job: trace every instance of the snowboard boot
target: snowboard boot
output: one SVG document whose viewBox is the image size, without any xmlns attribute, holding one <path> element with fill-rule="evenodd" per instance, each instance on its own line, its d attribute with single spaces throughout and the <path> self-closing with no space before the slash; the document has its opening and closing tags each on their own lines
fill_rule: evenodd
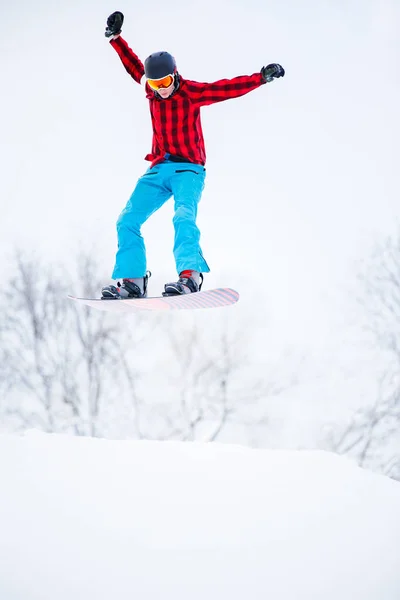
<svg viewBox="0 0 400 600">
<path fill-rule="evenodd" d="M 197 271 L 191 270 L 185 270 L 180 273 L 178 281 L 176 282 L 165 284 L 164 289 L 163 296 L 171 296 L 180 295 L 198 292 L 200 291 L 202 286 L 203 280 L 203 275 Z"/>
<path fill-rule="evenodd" d="M 148 280 L 151 275 L 151 271 L 147 271 L 144 277 L 140 278 L 124 278 L 122 281 L 122 285 L 119 281 L 116 286 L 112 285 L 106 286 L 102 288 L 102 299 L 118 299 L 141 298 L 147 297 L 147 292 Z"/>
</svg>

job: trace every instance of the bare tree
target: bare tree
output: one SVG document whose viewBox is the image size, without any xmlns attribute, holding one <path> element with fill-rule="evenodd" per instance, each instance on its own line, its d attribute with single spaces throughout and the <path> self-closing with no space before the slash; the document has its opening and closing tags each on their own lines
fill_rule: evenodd
<svg viewBox="0 0 400 600">
<path fill-rule="evenodd" d="M 18 252 L 15 261 L 15 277 L 12 285 L 1 291 L 0 300 L 3 307 L 0 317 L 0 335 L 3 364 L 2 372 L 3 392 L 8 398 L 4 413 L 25 427 L 39 427 L 46 431 L 72 431 L 77 434 L 99 435 L 102 431 L 99 423 L 102 407 L 115 400 L 118 395 L 111 379 L 117 380 L 119 373 L 119 356 L 125 343 L 118 341 L 119 325 L 110 316 L 76 306 L 67 300 L 67 293 L 73 287 L 64 270 L 54 265 L 46 268 L 42 261 Z M 79 266 L 86 275 L 79 280 L 83 282 L 82 294 L 93 294 L 98 287 L 95 276 L 95 266 L 89 257 L 80 255 Z M 8 292 L 12 288 L 12 297 Z"/>
<path fill-rule="evenodd" d="M 355 458 L 360 466 L 371 468 L 387 474 L 394 478 L 398 476 L 398 468 L 400 457 L 397 443 L 399 424 L 398 406 L 399 402 L 398 392 L 389 395 L 385 390 L 386 386 L 382 385 L 381 391 L 372 405 L 357 411 L 344 429 L 337 427 L 331 428 L 327 440 L 329 448 L 335 452 Z"/>
<path fill-rule="evenodd" d="M 378 380 L 376 400 L 368 407 L 361 409 L 354 415 L 351 421 L 343 431 L 331 431 L 328 442 L 332 449 L 343 454 L 348 454 L 356 458 L 360 465 L 375 468 L 395 478 L 400 478 L 400 439 L 399 434 L 400 418 L 400 235 L 389 238 L 375 248 L 371 260 L 362 270 L 359 277 L 362 292 L 359 298 L 359 303 L 363 310 L 364 318 L 364 328 L 376 349 L 380 351 L 385 366 Z"/>
<path fill-rule="evenodd" d="M 163 439 L 215 441 L 225 432 L 225 439 L 234 439 L 235 434 L 228 435 L 235 425 L 250 429 L 256 425 L 268 423 L 268 401 L 295 383 L 293 378 L 280 378 L 266 363 L 262 371 L 254 363 L 254 354 L 252 350 L 252 331 L 242 320 L 227 312 L 225 318 L 216 313 L 206 315 L 197 313 L 186 315 L 168 315 L 160 324 L 158 335 L 166 339 L 167 354 L 162 354 L 159 362 L 164 368 L 160 368 L 158 384 L 162 386 L 163 395 L 153 403 L 153 411 L 157 414 L 158 422 L 157 437 Z"/>
</svg>

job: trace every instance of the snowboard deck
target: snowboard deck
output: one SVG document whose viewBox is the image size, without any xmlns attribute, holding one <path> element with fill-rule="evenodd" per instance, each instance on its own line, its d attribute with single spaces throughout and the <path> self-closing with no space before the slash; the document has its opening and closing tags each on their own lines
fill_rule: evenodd
<svg viewBox="0 0 400 600">
<path fill-rule="evenodd" d="M 69 295 L 68 298 L 81 304 L 95 308 L 103 311 L 112 312 L 122 312 L 153 311 L 186 310 L 216 308 L 235 304 L 239 299 L 239 294 L 236 290 L 229 288 L 217 288 L 189 294 L 174 296 L 120 299 L 81 298 Z"/>
</svg>

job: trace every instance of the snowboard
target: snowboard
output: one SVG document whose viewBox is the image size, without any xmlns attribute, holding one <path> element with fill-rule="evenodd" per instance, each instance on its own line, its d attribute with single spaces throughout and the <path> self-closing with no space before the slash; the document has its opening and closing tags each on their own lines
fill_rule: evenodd
<svg viewBox="0 0 400 600">
<path fill-rule="evenodd" d="M 235 304 L 239 299 L 239 294 L 236 290 L 229 288 L 217 288 L 189 294 L 172 296 L 122 299 L 81 298 L 69 295 L 68 298 L 78 303 L 104 311 L 111 312 L 160 311 L 201 309 L 222 307 Z"/>
</svg>

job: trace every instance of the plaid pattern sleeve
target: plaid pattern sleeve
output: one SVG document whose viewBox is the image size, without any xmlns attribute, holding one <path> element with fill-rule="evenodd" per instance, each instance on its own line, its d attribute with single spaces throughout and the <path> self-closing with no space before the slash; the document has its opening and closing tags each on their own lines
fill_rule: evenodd
<svg viewBox="0 0 400 600">
<path fill-rule="evenodd" d="M 120 36 L 115 39 L 111 40 L 110 43 L 118 54 L 125 68 L 128 73 L 139 85 L 144 74 L 144 67 L 142 63 L 138 57 L 131 49 L 123 38 Z"/>
<path fill-rule="evenodd" d="M 199 106 L 204 106 L 223 101 L 228 99 L 240 97 L 256 89 L 266 83 L 260 72 L 252 75 L 248 76 L 241 76 L 231 79 L 224 79 L 211 83 L 203 83 L 191 81 L 186 81 L 187 86 L 187 90 L 193 103 Z"/>
</svg>

